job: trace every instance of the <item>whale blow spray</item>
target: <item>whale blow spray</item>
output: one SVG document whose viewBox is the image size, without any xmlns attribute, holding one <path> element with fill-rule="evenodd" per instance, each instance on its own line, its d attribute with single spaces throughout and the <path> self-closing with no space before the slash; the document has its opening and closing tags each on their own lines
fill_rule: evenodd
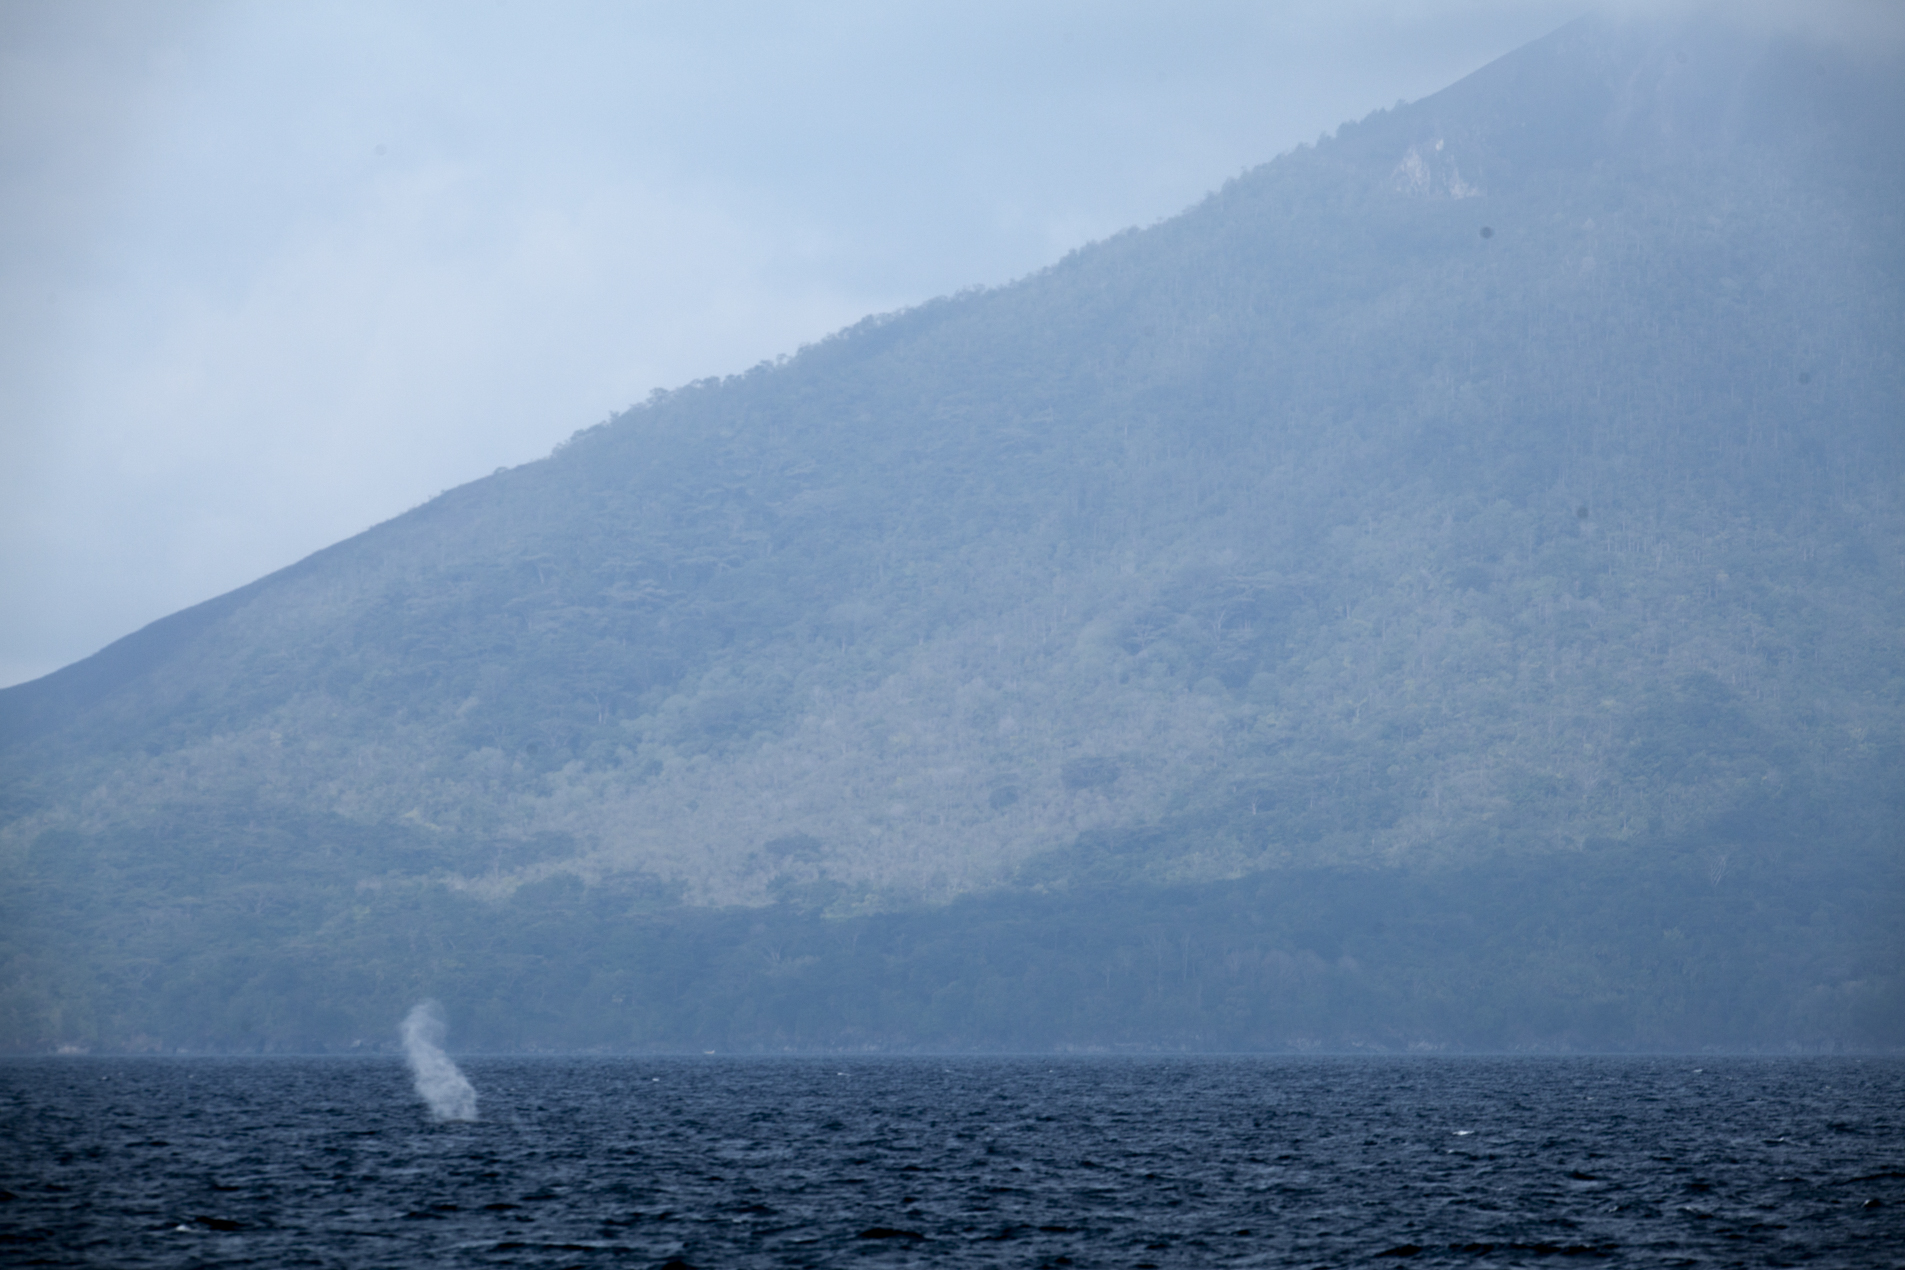
<svg viewBox="0 0 1905 1270">
<path fill-rule="evenodd" d="M 434 1000 L 426 1000 L 413 1007 L 401 1024 L 401 1035 L 417 1093 L 424 1099 L 436 1119 L 469 1121 L 476 1119 L 476 1091 L 441 1047 L 447 1029 L 441 1009 Z"/>
</svg>

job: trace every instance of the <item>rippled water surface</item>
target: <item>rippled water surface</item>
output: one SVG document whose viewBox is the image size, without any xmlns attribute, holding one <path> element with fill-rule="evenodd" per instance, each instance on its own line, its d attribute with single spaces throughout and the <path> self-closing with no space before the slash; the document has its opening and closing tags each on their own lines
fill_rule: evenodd
<svg viewBox="0 0 1905 1270">
<path fill-rule="evenodd" d="M 1905 1266 L 1905 1061 L 1872 1059 L 478 1059 L 463 1064 L 482 1100 L 476 1123 L 433 1123 L 395 1060 L 24 1059 L 0 1064 L 0 1264 L 14 1265 L 525 1266 L 1095 1266 L 1532 1264 Z"/>
</svg>

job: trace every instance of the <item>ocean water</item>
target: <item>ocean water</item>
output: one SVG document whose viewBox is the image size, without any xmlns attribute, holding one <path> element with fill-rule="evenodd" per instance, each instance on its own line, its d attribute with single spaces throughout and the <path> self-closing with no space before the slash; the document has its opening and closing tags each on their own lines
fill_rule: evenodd
<svg viewBox="0 0 1905 1270">
<path fill-rule="evenodd" d="M 1523 1058 L 490 1059 L 462 1062 L 480 1100 L 475 1122 L 434 1122 L 399 1061 L 370 1059 L 51 1059 L 0 1061 L 0 1264 L 70 1266 L 668 1266 L 1335 1266 L 1360 1265 L 1905 1266 L 1905 1061 L 1886 1059 Z"/>
</svg>

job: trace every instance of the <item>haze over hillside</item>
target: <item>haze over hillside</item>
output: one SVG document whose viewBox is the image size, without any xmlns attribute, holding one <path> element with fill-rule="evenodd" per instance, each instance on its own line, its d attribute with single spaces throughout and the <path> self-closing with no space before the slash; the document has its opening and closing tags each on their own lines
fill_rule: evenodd
<svg viewBox="0 0 1905 1270">
<path fill-rule="evenodd" d="M 8 913 L 4 1033 L 11 1045 L 330 1046 L 377 1034 L 394 1003 L 425 989 L 475 1013 L 487 1043 L 563 1045 L 1897 1044 L 1905 1041 L 1897 927 L 1905 785 L 1905 554 L 1898 67 L 1719 28 L 1578 22 L 1421 102 L 1378 114 L 1241 177 L 1177 219 L 1092 246 L 1023 281 L 868 320 L 788 359 L 658 395 L 537 462 L 480 481 L 0 698 Z"/>
</svg>

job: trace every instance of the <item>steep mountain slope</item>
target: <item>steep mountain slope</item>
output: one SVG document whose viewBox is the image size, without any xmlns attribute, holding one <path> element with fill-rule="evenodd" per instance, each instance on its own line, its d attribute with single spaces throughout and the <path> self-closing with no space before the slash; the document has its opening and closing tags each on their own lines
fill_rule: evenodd
<svg viewBox="0 0 1905 1270">
<path fill-rule="evenodd" d="M 1534 869 L 1546 880 L 1672 874 L 1708 891 L 1794 888 L 1794 868 L 1898 897 L 1905 745 L 1905 427 L 1902 99 L 1896 65 L 1721 30 L 1577 23 L 1429 99 L 1375 116 L 1244 176 L 1176 220 L 1090 247 L 1031 279 L 870 320 L 782 362 L 657 396 L 533 464 L 494 475 L 1 698 L 12 1040 L 236 1044 L 262 1027 L 179 997 L 251 993 L 283 1042 L 326 1043 L 370 1025 L 313 1003 L 393 998 L 468 970 L 530 956 L 576 994 L 634 922 L 795 922 L 774 948 L 925 903 L 916 925 L 1101 891 L 1215 912 L 1255 886 L 1331 889 L 1335 876 L 1450 878 Z M 1803 914 L 1816 953 L 1750 991 L 1865 1002 L 1713 1025 L 1752 1041 L 1896 1034 L 1900 948 L 1881 915 L 1839 922 Z M 565 948 L 525 934 L 581 885 L 603 927 Z M 323 949 L 333 986 L 282 983 L 193 958 L 310 960 Z M 1296 924 L 1251 946 L 1339 968 L 1341 939 Z M 704 1035 L 670 1015 L 587 1038 L 624 1045 Z M 755 999 L 799 997 L 802 981 L 766 950 Z M 402 913 L 415 925 L 408 953 L 349 934 Z M 1071 1041 L 1140 1027 L 1112 1004 Z M 910 1037 L 1008 1035 L 946 1020 Z M 938 980 L 971 980 L 969 953 L 945 953 Z M 572 1014 L 533 1037 L 581 1044 Z M 899 1036 L 870 1014 L 854 1035 Z"/>
</svg>

